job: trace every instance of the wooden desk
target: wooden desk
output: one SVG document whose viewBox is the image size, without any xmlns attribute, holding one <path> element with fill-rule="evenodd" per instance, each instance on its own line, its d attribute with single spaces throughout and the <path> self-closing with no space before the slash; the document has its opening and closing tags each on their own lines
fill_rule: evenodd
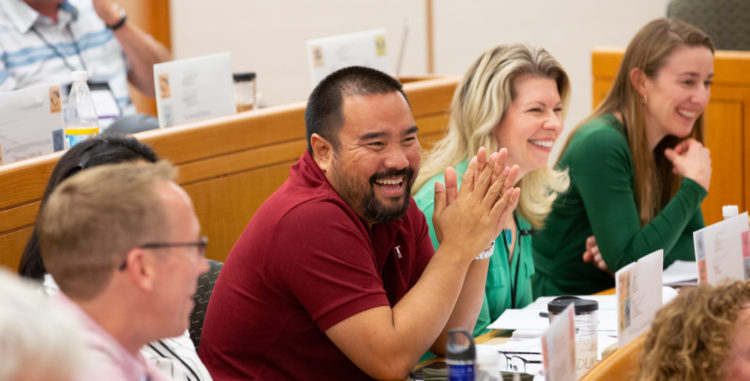
<svg viewBox="0 0 750 381">
<path fill-rule="evenodd" d="M 204 233 L 210 240 L 207 250 L 207 257 L 223 262 L 257 209 L 289 176 L 288 170 L 306 149 L 304 118 L 305 102 L 293 104 L 262 109 L 213 120 L 141 133 L 136 135 L 139 140 L 153 147 L 160 157 L 171 161 L 179 170 L 178 182 L 191 196 Z M 57 153 L 0 167 L 0 263 L 16 271 L 23 250 L 32 230 L 44 190 L 53 169 L 63 153 Z M 460 77 L 453 76 L 409 83 L 404 86 L 419 130 L 419 138 L 423 148 L 429 148 L 442 135 L 447 123 L 449 105 Z"/>
<path fill-rule="evenodd" d="M 713 224 L 723 219 L 721 209 L 723 205 L 737 204 L 740 211 L 745 211 L 750 205 L 750 134 L 748 130 L 750 126 L 750 52 L 716 51 L 714 62 L 715 77 L 711 92 L 711 100 L 705 112 L 705 128 L 706 146 L 711 150 L 712 166 L 713 170 L 709 194 L 702 204 L 703 213 L 707 224 Z M 604 98 L 612 85 L 624 53 L 624 48 L 595 48 L 592 53 L 593 93 L 593 106 L 596 107 Z"/>
</svg>

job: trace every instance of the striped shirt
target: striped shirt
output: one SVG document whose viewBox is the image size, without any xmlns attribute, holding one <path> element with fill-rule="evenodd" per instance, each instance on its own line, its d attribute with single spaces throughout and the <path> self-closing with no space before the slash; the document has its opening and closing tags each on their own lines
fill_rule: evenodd
<svg viewBox="0 0 750 381">
<path fill-rule="evenodd" d="M 127 77 L 130 67 L 119 42 L 112 32 L 97 15 L 91 0 L 68 0 L 60 5 L 58 11 L 58 24 L 37 12 L 22 0 L 0 0 L 0 92 L 16 90 L 51 83 L 67 84 L 71 82 L 71 70 L 87 70 L 90 82 L 107 82 L 124 115 L 135 113 L 129 94 Z"/>
</svg>

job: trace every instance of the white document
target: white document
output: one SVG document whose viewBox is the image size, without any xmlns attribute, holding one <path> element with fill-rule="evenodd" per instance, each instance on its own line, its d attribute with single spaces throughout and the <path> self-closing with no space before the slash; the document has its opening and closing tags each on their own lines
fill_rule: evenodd
<svg viewBox="0 0 750 381">
<path fill-rule="evenodd" d="M 620 348 L 649 329 L 657 312 L 662 306 L 662 286 L 663 250 L 658 250 L 622 268 L 615 274 L 616 286 L 616 292 L 618 303 L 618 341 Z"/>
<path fill-rule="evenodd" d="M 513 340 L 500 345 L 491 345 L 492 348 L 504 354 L 507 358 L 511 358 L 510 364 L 506 361 L 501 363 L 501 370 L 508 372 L 523 372 L 534 375 L 543 373 L 544 368 L 542 362 L 542 349 L 541 340 L 538 336 L 537 338 L 525 340 Z M 524 368 L 523 366 L 523 360 L 526 360 Z M 514 359 L 515 356 L 519 359 Z"/>
<path fill-rule="evenodd" d="M 162 128 L 235 114 L 236 110 L 234 99 L 233 79 L 230 62 L 230 52 L 176 61 L 167 62 L 154 65 L 154 79 L 157 92 L 157 109 L 160 128 Z"/>
<path fill-rule="evenodd" d="M 2 93 L 0 93 L 0 165 L 13 163 L 22 160 L 32 158 L 64 149 L 64 119 L 62 111 L 61 91 L 59 85 L 47 85 Z"/>
<path fill-rule="evenodd" d="M 514 337 L 536 337 L 549 327 L 549 320 L 547 316 L 542 317 L 540 313 L 546 314 L 548 310 L 548 303 L 556 297 L 540 297 L 533 303 L 522 309 L 506 309 L 498 319 L 487 327 L 491 329 L 518 330 L 518 336 L 514 333 Z M 597 301 L 599 305 L 598 316 L 598 328 L 599 332 L 604 333 L 616 334 L 617 328 L 617 300 L 615 295 L 606 295 L 604 296 L 579 296 L 580 298 Z"/>
<path fill-rule="evenodd" d="M 574 305 L 569 305 L 555 320 L 541 338 L 542 345 L 543 361 L 545 372 L 545 379 L 548 381 L 577 381 L 576 358 L 574 316 Z"/>
<path fill-rule="evenodd" d="M 488 326 L 489 329 L 523 330 L 545 331 L 549 326 L 549 318 L 547 317 L 540 316 L 540 312 L 546 312 L 546 304 L 544 311 L 526 308 L 522 309 L 506 309 L 498 319 Z"/>
<path fill-rule="evenodd" d="M 678 260 L 663 271 L 662 280 L 664 286 L 673 286 L 698 285 L 698 272 L 696 262 L 691 262 Z"/>
<path fill-rule="evenodd" d="M 694 241 L 699 279 L 699 283 L 708 283 L 712 285 L 717 285 L 725 280 L 734 281 L 747 279 L 750 272 L 750 225 L 747 211 L 737 216 L 730 218 L 694 232 Z"/>
<path fill-rule="evenodd" d="M 313 88 L 328 75 L 339 69 L 352 66 L 362 66 L 378 70 L 390 75 L 391 68 L 387 53 L 386 38 L 386 29 L 378 29 L 369 31 L 316 39 L 307 41 L 307 47 L 312 83 Z"/>
</svg>

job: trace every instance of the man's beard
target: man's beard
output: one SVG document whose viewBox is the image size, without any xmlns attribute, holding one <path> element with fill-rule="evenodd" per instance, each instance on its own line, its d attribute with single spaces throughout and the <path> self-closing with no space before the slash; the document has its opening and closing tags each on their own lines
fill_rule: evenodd
<svg viewBox="0 0 750 381">
<path fill-rule="evenodd" d="M 410 204 L 411 190 L 414 178 L 414 171 L 408 167 L 401 170 L 397 170 L 393 169 L 377 173 L 370 177 L 368 184 L 358 184 L 355 178 L 346 175 L 341 171 L 334 171 L 334 176 L 341 188 L 337 190 L 342 199 L 356 211 L 357 207 L 363 208 L 363 217 L 368 221 L 374 223 L 383 223 L 398 220 L 404 216 Z M 374 187 L 376 186 L 376 180 L 389 177 L 403 177 L 401 184 L 403 191 L 403 195 L 398 199 L 394 199 L 394 202 L 387 205 L 381 202 L 375 195 Z"/>
</svg>

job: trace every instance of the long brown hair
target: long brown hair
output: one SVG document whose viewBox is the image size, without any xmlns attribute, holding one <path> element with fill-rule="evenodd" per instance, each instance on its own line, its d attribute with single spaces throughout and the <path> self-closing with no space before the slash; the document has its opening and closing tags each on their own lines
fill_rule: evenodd
<svg viewBox="0 0 750 381">
<path fill-rule="evenodd" d="M 644 350 L 641 356 L 639 381 L 687 381 L 720 380 L 726 369 L 725 364 L 736 334 L 737 321 L 741 312 L 750 302 L 750 281 L 738 281 L 717 287 L 705 285 L 683 289 L 679 296 L 660 310 L 657 314 L 646 339 Z"/>
<path fill-rule="evenodd" d="M 630 80 L 630 72 L 635 68 L 642 70 L 648 78 L 655 79 L 671 53 L 681 46 L 703 46 L 714 52 L 714 46 L 709 36 L 698 28 L 675 18 L 662 18 L 650 22 L 638 32 L 628 46 L 611 89 L 605 98 L 589 117 L 579 124 L 570 134 L 563 150 L 565 151 L 578 128 L 593 119 L 615 112 L 621 112 L 627 129 L 627 139 L 632 155 L 635 173 L 635 197 L 642 227 L 647 225 L 661 210 L 677 191 L 681 183 L 681 178 L 673 175 L 671 162 L 664 157 L 664 150 L 676 146 L 682 139 L 672 136 L 665 137 L 652 152 L 649 147 L 644 117 L 644 108 L 643 99 Z M 689 136 L 702 143 L 704 139 L 704 116 L 700 115 L 696 121 Z"/>
</svg>

